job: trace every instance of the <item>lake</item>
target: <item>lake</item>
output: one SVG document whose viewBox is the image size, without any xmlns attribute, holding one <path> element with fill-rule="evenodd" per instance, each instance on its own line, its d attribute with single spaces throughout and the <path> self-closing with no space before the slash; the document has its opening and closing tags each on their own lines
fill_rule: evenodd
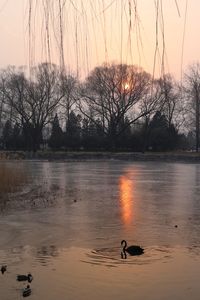
<svg viewBox="0 0 200 300">
<path fill-rule="evenodd" d="M 16 174 L 23 174 L 21 182 L 17 181 L 18 189 L 3 200 L 0 193 L 1 208 L 0 213 L 0 265 L 7 264 L 7 270 L 4 274 L 0 274 L 0 300 L 22 299 L 22 290 L 28 283 L 16 281 L 16 275 L 32 273 L 33 277 L 31 284 L 32 294 L 28 297 L 33 300 L 75 299 L 80 300 L 100 299 L 111 300 L 115 299 L 122 300 L 140 300 L 199 299 L 200 289 L 199 281 L 200 271 L 200 164 L 196 164 L 149 162 L 130 162 L 110 160 L 100 161 L 60 162 L 22 161 L 0 162 L 0 168 L 5 168 L 11 173 L 14 169 Z M 139 245 L 144 248 L 144 254 L 140 256 L 127 256 L 127 260 L 121 258 L 121 239 L 126 239 L 128 244 Z"/>
</svg>

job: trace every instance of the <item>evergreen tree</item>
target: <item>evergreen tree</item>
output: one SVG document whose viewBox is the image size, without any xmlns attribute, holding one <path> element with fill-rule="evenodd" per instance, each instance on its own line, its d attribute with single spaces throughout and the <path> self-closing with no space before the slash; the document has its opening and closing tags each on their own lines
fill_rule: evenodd
<svg viewBox="0 0 200 300">
<path fill-rule="evenodd" d="M 17 122 L 14 126 L 12 133 L 11 140 L 12 149 L 16 150 L 22 148 L 23 146 L 22 138 L 21 133 L 21 129 L 19 124 Z"/>
<path fill-rule="evenodd" d="M 85 119 L 84 117 L 82 121 L 81 134 L 81 143 L 85 150 L 86 149 L 88 148 L 89 130 L 89 119 L 85 117 Z"/>
<path fill-rule="evenodd" d="M 159 151 L 172 150 L 177 147 L 179 137 L 178 133 L 173 124 L 168 125 L 167 119 L 166 119 L 165 115 L 161 114 L 160 112 L 156 112 L 151 122 L 150 123 L 150 128 L 149 145 L 153 151 Z"/>
<path fill-rule="evenodd" d="M 77 115 L 72 111 L 71 111 L 67 120 L 66 125 L 65 144 L 65 145 L 67 148 L 76 149 L 80 148 L 80 142 L 81 124 L 81 117 L 79 114 Z"/>
<path fill-rule="evenodd" d="M 51 134 L 49 141 L 49 146 L 53 149 L 58 149 L 62 147 L 63 145 L 63 132 L 60 126 L 59 122 L 58 115 L 56 114 L 54 119 L 52 123 L 52 127 Z"/>
<path fill-rule="evenodd" d="M 164 115 L 163 115 L 158 111 L 157 111 L 154 116 L 150 123 L 149 127 L 150 131 L 149 138 L 149 148 L 153 150 L 154 151 L 161 151 L 165 149 L 165 144 L 167 136 L 167 121 Z"/>
<path fill-rule="evenodd" d="M 101 123 L 99 119 L 95 120 L 95 123 L 88 119 L 89 118 L 84 118 L 82 122 L 82 144 L 85 149 L 92 150 L 96 150 L 100 148 L 102 148 L 103 142 L 103 130 L 101 126 Z"/>
<path fill-rule="evenodd" d="M 128 117 L 124 117 L 119 123 L 118 128 L 118 132 L 120 133 L 117 140 L 117 148 L 120 148 L 125 150 L 129 148 L 130 144 L 131 136 L 131 128 L 130 123 Z"/>
<path fill-rule="evenodd" d="M 11 120 L 7 120 L 3 128 L 2 137 L 2 142 L 3 148 L 8 150 L 11 149 L 11 143 L 13 130 L 12 125 L 10 121 Z"/>
</svg>

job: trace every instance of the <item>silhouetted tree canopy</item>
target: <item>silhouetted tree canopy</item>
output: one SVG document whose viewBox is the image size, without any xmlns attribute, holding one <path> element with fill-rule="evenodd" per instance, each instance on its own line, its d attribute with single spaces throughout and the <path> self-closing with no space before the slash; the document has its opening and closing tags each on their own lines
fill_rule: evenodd
<svg viewBox="0 0 200 300">
<path fill-rule="evenodd" d="M 81 117 L 80 115 L 76 115 L 72 110 L 69 115 L 69 117 L 66 122 L 66 127 L 65 140 L 65 144 L 66 148 L 76 149 L 80 147 L 80 142 L 81 124 Z"/>
<path fill-rule="evenodd" d="M 71 150 L 95 150 L 142 151 L 152 150 L 157 151 L 162 151 L 188 147 L 194 144 L 194 135 L 196 142 L 196 149 L 198 149 L 198 137 L 199 111 L 198 107 L 199 95 L 199 78 L 198 67 L 191 69 L 186 78 L 184 90 L 177 84 L 172 76 L 168 74 L 159 79 L 155 79 L 143 70 L 135 66 L 123 64 L 107 64 L 94 68 L 89 75 L 83 82 L 52 64 L 43 63 L 33 69 L 30 77 L 27 76 L 25 69 L 10 67 L 0 72 L 0 147 L 6 149 L 23 149 L 37 151 L 45 140 L 50 148 L 56 150 L 62 149 Z M 185 123 L 191 132 L 188 137 L 179 131 Z"/>
<path fill-rule="evenodd" d="M 190 66 L 185 74 L 185 84 L 184 88 L 185 92 L 186 107 L 187 117 L 187 125 L 195 134 L 195 144 L 196 152 L 198 152 L 200 147 L 200 64 L 196 63 Z"/>
<path fill-rule="evenodd" d="M 128 126 L 134 123 L 145 115 L 149 113 L 149 111 L 141 111 L 139 108 L 139 103 L 143 97 L 150 93 L 151 83 L 152 83 L 150 75 L 141 69 L 135 66 L 121 65 L 116 65 L 104 65 L 101 67 L 97 67 L 91 72 L 81 90 L 80 94 L 81 98 L 79 102 L 79 108 L 81 112 L 95 124 L 98 126 L 97 119 L 101 121 L 100 125 L 108 139 L 111 147 L 115 147 L 116 140 Z M 122 121 L 128 116 L 128 123 Z"/>
</svg>

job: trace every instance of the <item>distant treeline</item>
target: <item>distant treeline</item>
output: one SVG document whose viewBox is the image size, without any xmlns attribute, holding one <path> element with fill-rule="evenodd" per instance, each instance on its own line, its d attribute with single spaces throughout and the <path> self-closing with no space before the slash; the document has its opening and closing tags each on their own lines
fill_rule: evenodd
<svg viewBox="0 0 200 300">
<path fill-rule="evenodd" d="M 182 83 L 175 82 L 172 76 L 168 74 L 157 80 L 140 68 L 130 65 L 106 64 L 95 68 L 83 82 L 74 76 L 62 70 L 55 65 L 47 63 L 43 63 L 33 68 L 28 76 L 25 69 L 10 67 L 0 72 L 0 149 L 9 150 L 30 150 L 34 151 L 48 147 L 54 150 L 90 150 L 151 151 L 164 151 L 180 149 L 199 149 L 199 138 L 200 69 L 199 64 L 191 65 Z"/>
</svg>

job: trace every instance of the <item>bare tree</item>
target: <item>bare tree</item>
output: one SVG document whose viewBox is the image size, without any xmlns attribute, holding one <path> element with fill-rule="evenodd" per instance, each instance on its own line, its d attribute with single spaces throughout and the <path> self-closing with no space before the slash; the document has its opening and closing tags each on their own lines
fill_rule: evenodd
<svg viewBox="0 0 200 300">
<path fill-rule="evenodd" d="M 150 123 L 153 117 L 157 111 L 162 111 L 164 103 L 164 99 L 162 96 L 159 80 L 153 80 L 151 84 L 151 87 L 149 92 L 145 94 L 143 98 L 140 100 L 139 105 L 141 113 L 143 113 L 142 122 L 141 121 L 142 128 L 141 133 L 143 137 L 143 151 L 145 151 L 148 145 L 148 140 L 150 132 Z"/>
<path fill-rule="evenodd" d="M 5 93 L 4 94 L 5 87 L 7 80 L 7 72 L 4 71 L 6 70 L 1 70 L 0 75 L 0 127 L 2 127 L 4 122 L 5 124 L 6 120 L 9 120 L 11 122 L 12 122 L 13 116 L 13 109 L 12 105 L 8 105 L 8 104 L 6 100 Z M 10 67 L 7 69 L 14 71 L 15 69 L 14 67 Z"/>
<path fill-rule="evenodd" d="M 76 77 L 71 75 L 67 75 L 66 73 L 62 73 L 61 78 L 61 86 L 64 96 L 61 101 L 60 103 L 61 113 L 64 114 L 65 120 L 66 121 L 68 121 L 70 117 L 70 114 L 73 108 L 77 101 L 78 95 L 78 87 L 79 83 L 77 78 Z"/>
<path fill-rule="evenodd" d="M 148 114 L 152 108 L 151 106 L 146 110 L 141 110 L 139 104 L 143 98 L 150 94 L 152 82 L 151 76 L 140 68 L 135 66 L 121 65 L 110 65 L 106 64 L 102 66 L 97 67 L 91 72 L 80 92 L 79 110 L 94 123 L 99 127 L 99 118 L 101 121 L 101 125 L 105 134 L 113 145 L 114 146 L 116 138 L 121 135 L 126 128 Z"/>
<path fill-rule="evenodd" d="M 4 99 L 4 95 L 2 91 L 2 88 L 1 88 L 3 85 L 3 78 L 0 78 L 0 135 L 1 137 L 2 125 L 3 114 L 4 108 L 4 104 L 5 100 Z"/>
<path fill-rule="evenodd" d="M 196 152 L 200 151 L 199 150 L 200 142 L 200 64 L 196 63 L 190 66 L 189 67 L 187 72 L 185 75 L 185 84 L 184 89 L 186 93 L 187 117 L 188 115 L 188 128 L 189 126 L 193 128 L 194 128 L 195 133 L 196 145 Z"/>
<path fill-rule="evenodd" d="M 59 103 L 64 96 L 64 92 L 60 85 L 60 74 L 59 70 L 55 65 L 44 63 L 33 69 L 31 79 L 27 79 L 24 72 L 20 70 L 17 71 L 12 69 L 7 69 L 4 73 L 5 82 L 3 88 L 3 93 L 8 105 L 13 108 L 16 118 L 19 119 L 22 124 L 26 137 L 29 141 L 32 150 L 36 151 L 39 147 L 41 141 L 43 129 L 52 119 L 55 114 L 55 111 Z"/>
<path fill-rule="evenodd" d="M 162 107 L 161 112 L 164 114 L 167 121 L 169 127 L 173 124 L 177 130 L 181 128 L 184 123 L 185 119 L 184 120 L 185 114 L 185 108 L 183 104 L 182 93 L 180 87 L 176 81 L 174 79 L 171 74 L 165 74 L 163 78 L 159 79 L 158 82 L 160 89 L 160 97 L 162 98 L 161 103 L 162 103 Z"/>
</svg>

